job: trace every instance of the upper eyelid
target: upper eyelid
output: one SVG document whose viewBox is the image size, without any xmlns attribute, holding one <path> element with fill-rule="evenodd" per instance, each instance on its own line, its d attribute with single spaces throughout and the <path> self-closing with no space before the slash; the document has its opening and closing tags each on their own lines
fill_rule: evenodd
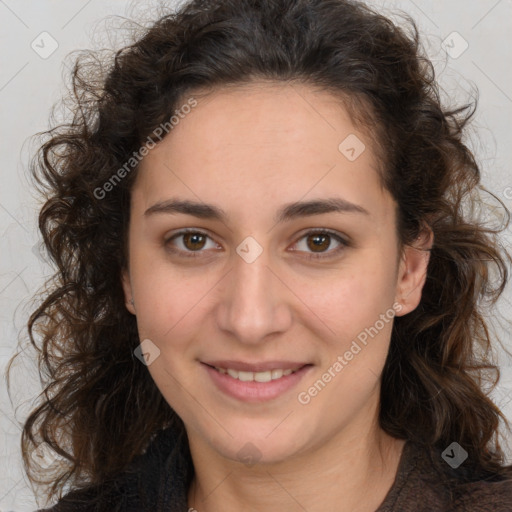
<svg viewBox="0 0 512 512">
<path fill-rule="evenodd" d="M 165 237 L 164 242 L 167 243 L 172 240 L 181 236 L 192 233 L 193 234 L 197 233 L 205 236 L 216 243 L 215 238 L 211 236 L 208 232 L 201 229 L 187 228 L 179 230 L 171 235 Z"/>
</svg>

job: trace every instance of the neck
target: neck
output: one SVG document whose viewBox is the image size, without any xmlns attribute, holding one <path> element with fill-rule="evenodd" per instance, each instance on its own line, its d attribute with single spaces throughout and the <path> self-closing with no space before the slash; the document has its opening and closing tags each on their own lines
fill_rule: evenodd
<svg viewBox="0 0 512 512">
<path fill-rule="evenodd" d="M 384 499 L 394 481 L 405 441 L 392 438 L 374 424 L 365 433 L 359 428 L 350 433 L 343 432 L 331 437 L 324 443 L 289 460 L 276 463 L 258 464 L 251 467 L 225 458 L 211 457 L 206 447 L 191 446 L 195 470 L 195 474 L 188 493 L 188 507 L 199 512 L 211 512 L 220 510 L 231 512 L 247 509 L 248 503 L 253 511 L 276 512 L 286 510 L 317 512 L 334 509 L 340 512 L 375 512 Z"/>
</svg>

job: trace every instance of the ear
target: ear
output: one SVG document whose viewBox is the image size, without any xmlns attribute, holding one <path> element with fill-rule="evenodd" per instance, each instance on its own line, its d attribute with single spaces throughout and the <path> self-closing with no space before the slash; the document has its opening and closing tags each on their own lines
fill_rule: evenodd
<svg viewBox="0 0 512 512">
<path fill-rule="evenodd" d="M 412 245 L 408 245 L 404 247 L 398 271 L 396 295 L 395 300 L 403 306 L 397 314 L 397 316 L 402 316 L 414 310 L 419 304 L 421 300 L 422 290 L 426 280 L 428 263 L 430 259 L 430 251 L 433 245 L 434 237 L 433 232 L 430 227 L 425 226 L 418 237 Z"/>
<path fill-rule="evenodd" d="M 121 273 L 121 280 L 124 292 L 125 300 L 125 304 L 129 312 L 136 315 L 135 308 L 133 302 L 133 296 L 130 276 L 127 269 L 123 269 Z"/>
</svg>

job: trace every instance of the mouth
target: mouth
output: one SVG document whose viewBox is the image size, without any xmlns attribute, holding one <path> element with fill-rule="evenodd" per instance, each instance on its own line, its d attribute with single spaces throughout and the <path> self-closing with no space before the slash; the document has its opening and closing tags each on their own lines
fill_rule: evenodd
<svg viewBox="0 0 512 512">
<path fill-rule="evenodd" d="M 201 362 L 211 379 L 219 390 L 230 397 L 247 402 L 260 402 L 274 399 L 292 389 L 311 370 L 314 365 L 310 363 L 300 363 L 280 362 L 256 364 L 252 366 L 260 371 L 251 371 L 240 367 L 247 368 L 251 366 L 244 363 L 226 362 L 222 364 L 218 361 L 214 364 Z M 267 368 L 261 370 L 262 366 Z"/>
<path fill-rule="evenodd" d="M 243 382 L 260 382 L 264 383 L 280 379 L 284 376 L 287 376 L 298 371 L 306 365 L 302 364 L 292 369 L 290 368 L 282 369 L 284 368 L 276 368 L 263 371 L 243 371 L 232 368 L 226 368 L 217 366 L 207 365 L 216 370 L 221 374 L 228 375 L 234 379 L 237 379 Z"/>
</svg>

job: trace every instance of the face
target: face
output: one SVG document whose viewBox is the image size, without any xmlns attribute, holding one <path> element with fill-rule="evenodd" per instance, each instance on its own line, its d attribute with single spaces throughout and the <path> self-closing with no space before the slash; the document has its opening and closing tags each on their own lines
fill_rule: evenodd
<svg viewBox="0 0 512 512">
<path fill-rule="evenodd" d="M 387 354 L 394 316 L 405 315 L 419 304 L 429 254 L 412 248 L 399 251 L 396 230 L 396 203 L 380 185 L 372 139 L 355 128 L 339 99 L 305 86 L 254 84 L 234 89 L 223 89 L 197 99 L 197 104 L 142 161 L 132 193 L 129 235 L 129 267 L 122 276 L 128 309 L 136 315 L 140 337 L 150 355 L 148 370 L 167 402 L 185 422 L 191 444 L 224 459 L 240 460 L 247 455 L 262 462 L 286 461 L 319 447 L 340 435 L 359 436 L 372 427 L 377 414 L 381 374 Z M 231 368 L 227 374 L 211 367 Z"/>
</svg>

